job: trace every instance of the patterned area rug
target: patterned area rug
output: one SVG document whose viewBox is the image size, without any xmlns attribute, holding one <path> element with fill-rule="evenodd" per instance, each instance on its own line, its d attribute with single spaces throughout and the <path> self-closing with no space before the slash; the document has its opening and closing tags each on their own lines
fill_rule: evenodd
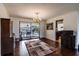
<svg viewBox="0 0 79 59">
<path fill-rule="evenodd" d="M 53 47 L 48 45 L 48 44 L 40 40 L 36 40 L 38 41 L 28 41 L 30 42 L 26 43 L 26 46 L 28 50 L 30 56 L 44 56 L 48 54 L 52 53 L 56 51 L 56 48 Z"/>
</svg>

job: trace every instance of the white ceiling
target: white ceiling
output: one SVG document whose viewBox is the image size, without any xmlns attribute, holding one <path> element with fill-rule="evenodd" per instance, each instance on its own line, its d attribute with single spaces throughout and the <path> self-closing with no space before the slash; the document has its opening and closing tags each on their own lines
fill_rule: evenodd
<svg viewBox="0 0 79 59">
<path fill-rule="evenodd" d="M 65 13 L 75 10 L 79 10 L 79 4 L 75 3 L 77 4 L 74 3 L 74 4 L 69 3 L 71 4 L 68 4 L 64 3 L 66 4 L 62 3 L 64 4 L 50 3 L 8 3 L 10 4 L 7 3 L 5 4 L 4 4 L 10 16 L 22 17 L 27 18 L 33 18 L 35 16 L 35 12 L 39 12 L 39 17 L 43 19 L 47 19 L 51 17 L 53 17 L 64 14 Z"/>
</svg>

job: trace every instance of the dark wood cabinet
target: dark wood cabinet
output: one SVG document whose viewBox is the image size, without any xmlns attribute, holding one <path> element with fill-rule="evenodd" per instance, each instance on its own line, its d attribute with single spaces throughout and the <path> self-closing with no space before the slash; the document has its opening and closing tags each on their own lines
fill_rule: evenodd
<svg viewBox="0 0 79 59">
<path fill-rule="evenodd" d="M 1 22 L 1 54 L 2 56 L 7 55 L 13 55 L 13 40 L 14 39 L 10 38 L 10 19 L 1 18 L 0 20 Z"/>
<path fill-rule="evenodd" d="M 73 36 L 73 31 L 71 30 L 62 30 L 64 31 L 59 31 L 56 33 L 57 37 L 57 41 L 60 36 L 61 38 L 61 48 L 74 49 L 75 49 L 75 36 Z M 58 35 L 57 36 L 57 34 L 58 34 Z"/>
</svg>

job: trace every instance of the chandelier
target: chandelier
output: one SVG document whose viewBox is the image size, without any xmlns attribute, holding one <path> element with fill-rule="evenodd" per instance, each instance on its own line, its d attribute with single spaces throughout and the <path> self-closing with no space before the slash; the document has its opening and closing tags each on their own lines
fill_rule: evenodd
<svg viewBox="0 0 79 59">
<path fill-rule="evenodd" d="M 36 17 L 33 18 L 33 21 L 37 23 L 40 23 L 41 19 L 39 17 L 39 12 L 37 12 L 35 13 Z"/>
</svg>

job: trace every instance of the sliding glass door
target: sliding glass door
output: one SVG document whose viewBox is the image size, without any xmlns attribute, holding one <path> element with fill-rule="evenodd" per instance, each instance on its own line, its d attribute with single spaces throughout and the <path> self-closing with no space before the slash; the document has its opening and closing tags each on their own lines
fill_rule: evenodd
<svg viewBox="0 0 79 59">
<path fill-rule="evenodd" d="M 40 35 L 39 31 L 40 32 L 39 24 L 37 23 L 32 23 L 31 26 L 31 38 L 39 38 L 39 33 Z"/>
<path fill-rule="evenodd" d="M 20 36 L 21 40 L 31 39 L 35 38 L 39 38 L 40 31 L 39 24 L 37 23 L 30 23 L 24 22 L 20 22 Z"/>
<path fill-rule="evenodd" d="M 29 31 L 31 31 L 30 28 L 30 23 L 20 22 L 20 38 L 23 39 L 29 39 L 30 37 L 31 32 Z"/>
</svg>

